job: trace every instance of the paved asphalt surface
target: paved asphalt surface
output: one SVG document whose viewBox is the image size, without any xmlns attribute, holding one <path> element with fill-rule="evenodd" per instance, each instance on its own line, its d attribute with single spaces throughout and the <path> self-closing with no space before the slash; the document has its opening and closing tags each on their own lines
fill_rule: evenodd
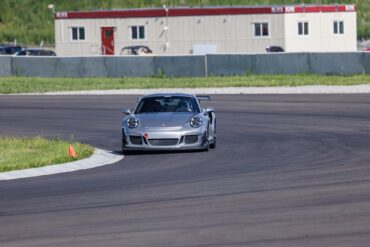
<svg viewBox="0 0 370 247">
<path fill-rule="evenodd" d="M 232 96 L 218 95 L 208 104 L 216 109 L 218 118 L 218 147 L 208 152 L 193 152 L 128 155 L 119 163 L 85 171 L 10 181 L 0 181 L 0 246 L 35 246 L 167 246 L 171 247 L 262 246 L 370 246 L 370 98 L 368 94 L 358 95 L 236 95 Z M 120 122 L 122 108 L 135 105 L 136 96 L 0 96 L 0 135 L 37 135 L 66 138 L 73 134 L 75 138 L 100 148 L 119 151 L 120 145 Z"/>
</svg>

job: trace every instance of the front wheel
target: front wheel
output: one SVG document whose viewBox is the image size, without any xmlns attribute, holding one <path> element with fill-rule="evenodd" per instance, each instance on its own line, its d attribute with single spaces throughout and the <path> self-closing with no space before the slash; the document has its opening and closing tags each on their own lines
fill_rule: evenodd
<svg viewBox="0 0 370 247">
<path fill-rule="evenodd" d="M 215 149 L 216 147 L 216 136 L 214 136 L 214 140 L 213 141 L 210 145 L 210 148 Z"/>
<path fill-rule="evenodd" d="M 209 139 L 209 126 L 204 134 L 204 140 L 205 146 L 203 150 L 204 151 L 209 151 L 210 145 L 208 137 Z"/>
<path fill-rule="evenodd" d="M 125 136 L 122 132 L 122 139 L 121 140 L 122 144 L 121 148 L 122 154 L 127 154 L 126 145 L 126 141 Z"/>
</svg>

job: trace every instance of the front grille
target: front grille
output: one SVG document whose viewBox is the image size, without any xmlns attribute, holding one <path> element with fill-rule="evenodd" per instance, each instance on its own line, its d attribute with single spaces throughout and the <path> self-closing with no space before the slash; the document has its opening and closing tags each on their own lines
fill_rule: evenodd
<svg viewBox="0 0 370 247">
<path fill-rule="evenodd" d="M 129 137 L 130 139 L 131 144 L 137 145 L 141 145 L 142 143 L 142 137 L 140 136 L 131 136 Z"/>
<path fill-rule="evenodd" d="M 193 144 L 197 142 L 198 140 L 198 135 L 188 135 L 186 136 L 185 137 L 185 144 Z"/>
<path fill-rule="evenodd" d="M 178 139 L 148 139 L 149 144 L 155 146 L 167 146 L 176 145 L 178 143 Z"/>
</svg>

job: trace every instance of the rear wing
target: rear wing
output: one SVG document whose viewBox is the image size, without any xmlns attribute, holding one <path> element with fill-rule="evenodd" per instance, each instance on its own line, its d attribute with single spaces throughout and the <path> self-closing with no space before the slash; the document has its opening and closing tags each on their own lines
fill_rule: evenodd
<svg viewBox="0 0 370 247">
<path fill-rule="evenodd" d="M 196 98 L 198 99 L 198 101 L 204 100 L 205 101 L 211 101 L 211 99 L 212 101 L 211 96 L 199 96 L 197 94 Z"/>
</svg>

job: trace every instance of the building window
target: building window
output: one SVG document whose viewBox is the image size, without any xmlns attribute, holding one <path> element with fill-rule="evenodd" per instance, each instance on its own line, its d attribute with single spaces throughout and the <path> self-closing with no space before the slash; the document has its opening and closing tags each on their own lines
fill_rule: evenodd
<svg viewBox="0 0 370 247">
<path fill-rule="evenodd" d="M 307 22 L 298 22 L 298 35 L 309 35 L 309 23 Z"/>
<path fill-rule="evenodd" d="M 336 34 L 344 34 L 344 22 L 342 21 L 334 21 L 333 24 L 333 33 Z"/>
<path fill-rule="evenodd" d="M 268 23 L 254 23 L 254 36 L 257 37 L 264 37 L 269 36 L 269 28 Z"/>
<path fill-rule="evenodd" d="M 84 40 L 85 40 L 85 28 L 83 27 L 71 27 L 71 40 L 75 41 Z"/>
<path fill-rule="evenodd" d="M 131 26 L 131 39 L 134 40 L 141 40 L 145 39 L 145 27 L 143 26 Z"/>
</svg>

